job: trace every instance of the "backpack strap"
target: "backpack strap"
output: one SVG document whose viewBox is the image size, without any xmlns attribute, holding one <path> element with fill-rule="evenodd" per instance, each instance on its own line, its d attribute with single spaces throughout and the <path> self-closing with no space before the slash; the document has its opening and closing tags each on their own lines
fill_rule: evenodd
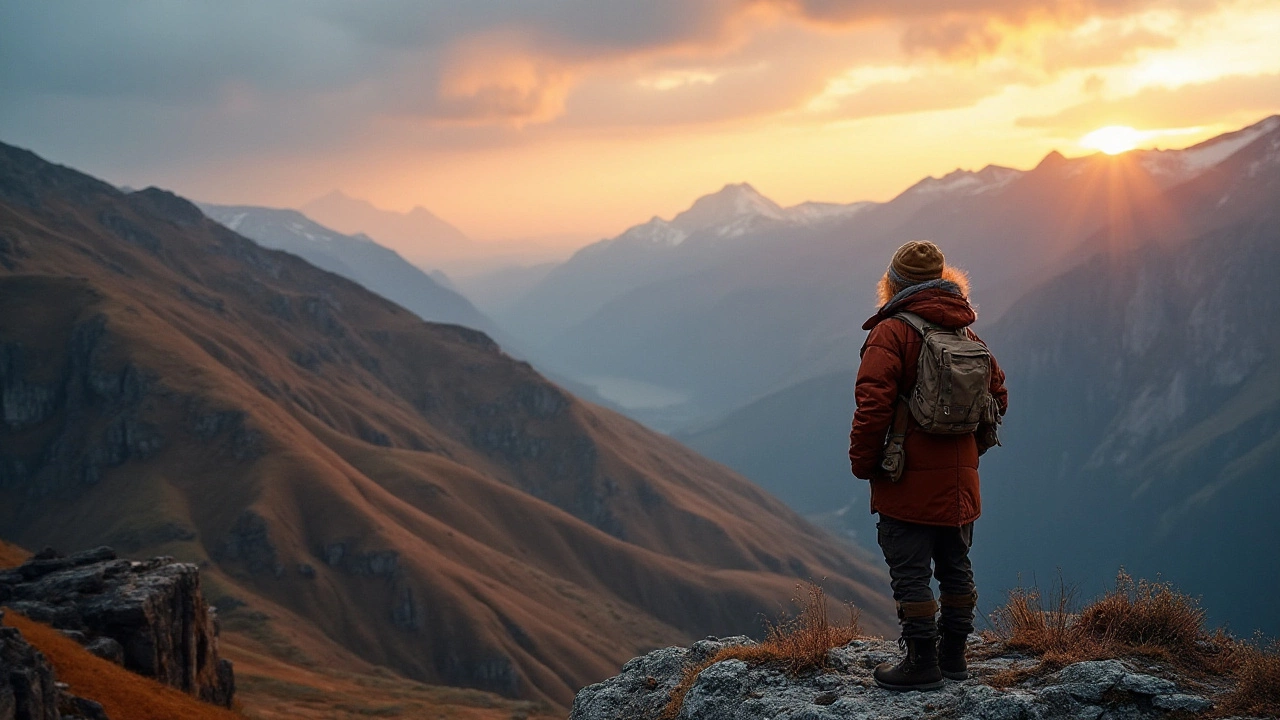
<svg viewBox="0 0 1280 720">
<path fill-rule="evenodd" d="M 901 311 L 890 317 L 896 317 L 906 322 L 923 336 L 927 337 L 928 333 L 940 331 L 945 332 L 954 332 L 963 337 L 969 338 L 968 328 L 963 327 L 952 330 L 937 324 L 926 320 L 917 314 L 905 311 Z"/>
<path fill-rule="evenodd" d="M 927 335 L 929 331 L 941 329 L 940 327 L 926 320 L 920 316 L 914 313 L 903 311 L 892 316 L 906 322 L 919 333 L 923 336 Z"/>
</svg>

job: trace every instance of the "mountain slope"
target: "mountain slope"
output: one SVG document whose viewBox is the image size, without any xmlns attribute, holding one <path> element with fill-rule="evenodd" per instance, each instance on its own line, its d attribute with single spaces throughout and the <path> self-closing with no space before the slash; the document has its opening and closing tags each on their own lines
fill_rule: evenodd
<svg viewBox="0 0 1280 720">
<path fill-rule="evenodd" d="M 1031 530 L 1032 519 L 1011 509 L 1019 507 L 1055 507 L 1055 514 L 1035 520 L 1036 533 L 1052 538 L 1071 538 L 1073 552 L 1049 559 L 1043 545 L 1015 543 L 988 563 L 992 574 L 1062 567 L 1080 581 L 1095 583 L 1118 563 L 1145 574 L 1158 572 L 1198 595 L 1240 631 L 1280 629 L 1272 598 L 1280 586 L 1273 574 L 1255 572 L 1251 549 L 1280 544 L 1274 513 L 1280 494 L 1274 480 L 1280 469 L 1280 342 L 1280 302 L 1273 293 L 1280 262 L 1280 136 L 1273 127 L 1214 170 L 1170 191 L 1169 205 L 1181 209 L 1180 231 L 1147 239 L 1139 251 L 1099 254 L 1089 263 L 1039 288 L 991 332 L 1010 376 L 1011 394 L 1023 408 L 1008 427 L 1006 449 L 991 463 L 989 486 L 994 488 L 989 531 L 994 541 L 1006 543 Z"/>
<path fill-rule="evenodd" d="M 772 393 L 730 413 L 706 427 L 675 435 L 681 442 L 747 476 L 812 521 L 866 547 L 875 549 L 875 517 L 869 513 L 869 489 L 866 482 L 851 476 L 846 449 L 854 398 L 855 372 L 841 371 L 812 378 Z"/>
<path fill-rule="evenodd" d="M 403 259 L 399 254 L 361 235 L 343 235 L 312 221 L 298 211 L 250 206 L 234 206 L 199 204 L 200 209 L 209 217 L 268 248 L 290 252 L 321 268 L 352 280 L 413 312 L 424 320 L 463 325 L 493 334 L 494 328 L 491 322 L 464 297 Z"/>
<path fill-rule="evenodd" d="M 857 601 L 871 630 L 886 631 L 892 618 L 879 566 L 823 534 L 737 475 L 628 420 L 569 396 L 474 330 L 422 322 L 411 313 L 293 255 L 267 250 L 211 221 L 187 201 L 155 188 L 129 194 L 15 148 L 0 145 L 0 375 L 5 423 L 0 428 L 0 533 L 25 545 L 79 547 L 108 543 L 130 553 L 159 552 L 203 563 L 228 618 L 288 658 L 318 661 L 325 642 L 421 681 L 469 686 L 566 704 L 576 688 L 605 676 L 638 650 L 701 634 L 753 631 L 789 597 L 798 578 L 823 578 L 834 597 Z"/>
</svg>

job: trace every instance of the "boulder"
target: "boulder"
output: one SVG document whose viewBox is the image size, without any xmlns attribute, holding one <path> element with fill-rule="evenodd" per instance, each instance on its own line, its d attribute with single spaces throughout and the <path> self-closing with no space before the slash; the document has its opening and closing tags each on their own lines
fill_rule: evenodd
<svg viewBox="0 0 1280 720">
<path fill-rule="evenodd" d="M 45 657 L 25 640 L 16 628 L 0 627 L 0 720 L 60 720 L 59 693 L 54 670 Z M 0 620 L 4 612 L 0 611 Z"/>
<path fill-rule="evenodd" d="M 66 557 L 43 553 L 14 569 L 0 571 L 0 596 L 10 608 L 81 639 L 92 653 L 122 664 L 128 669 L 177 688 L 207 702 L 230 708 L 234 692 L 234 676 L 230 662 L 219 657 L 216 616 L 202 595 L 198 567 L 168 558 L 156 558 L 143 562 L 118 559 L 110 548 L 100 548 Z"/>
</svg>

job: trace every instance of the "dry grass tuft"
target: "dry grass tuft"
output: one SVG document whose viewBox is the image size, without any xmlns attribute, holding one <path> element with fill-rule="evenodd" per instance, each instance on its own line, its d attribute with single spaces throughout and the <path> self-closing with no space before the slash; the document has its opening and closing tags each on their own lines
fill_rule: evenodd
<svg viewBox="0 0 1280 720">
<path fill-rule="evenodd" d="M 673 690 L 669 701 L 661 716 L 661 720 L 674 720 L 679 713 L 685 696 L 704 669 L 724 660 L 739 659 L 751 666 L 770 665 L 795 676 L 811 670 L 823 670 L 829 668 L 828 651 L 862 636 L 859 621 L 860 612 L 851 604 L 847 605 L 849 616 L 846 625 L 834 625 L 830 623 L 828 605 L 823 588 L 810 582 L 805 588 L 805 595 L 797 600 L 801 611 L 793 618 L 784 617 L 778 624 L 770 624 L 764 641 L 754 646 L 736 646 L 724 648 L 708 659 L 686 667 L 681 681 Z"/>
<path fill-rule="evenodd" d="M 1041 658 L 1039 667 L 1000 674 L 992 681 L 1003 686 L 1077 662 L 1137 655 L 1166 661 L 1192 674 L 1228 671 L 1234 643 L 1222 633 L 1208 633 L 1204 628 L 1205 613 L 1195 598 L 1176 591 L 1169 583 L 1135 580 L 1121 569 L 1115 587 L 1076 613 L 1074 594 L 1059 581 L 1045 608 L 1036 589 L 1014 589 L 1007 603 L 992 614 L 992 638 L 1001 642 L 1005 648 L 1027 652 Z"/>
<path fill-rule="evenodd" d="M 1072 612 L 1073 594 L 1059 582 L 1050 598 L 1047 609 L 1042 606 L 1040 592 L 1036 589 L 1016 589 L 1010 592 L 1008 602 L 991 615 L 994 639 L 1000 640 L 1005 648 L 1027 652 L 1041 658 L 1041 666 L 1036 671 L 1050 671 L 1082 659 L 1099 657 L 1106 654 L 1106 646 L 1087 634 L 1080 632 L 1075 621 L 1077 616 Z M 998 676 L 997 682 L 1014 678 Z"/>
<path fill-rule="evenodd" d="M 1234 639 L 1222 630 L 1210 631 L 1204 627 L 1205 614 L 1197 599 L 1179 592 L 1166 583 L 1135 580 L 1121 570 L 1114 588 L 1075 613 L 1072 595 L 1059 584 L 1045 610 L 1036 589 L 1011 591 L 1008 602 L 992 614 L 992 629 L 987 638 L 1001 642 L 1003 649 L 1024 651 L 1040 659 L 1037 667 L 1001 672 L 988 680 L 993 686 L 1006 687 L 1032 676 L 1043 675 L 1075 662 L 1139 656 L 1162 661 L 1189 680 L 1228 679 L 1233 688 L 1219 698 L 1215 715 L 1247 715 L 1280 716 L 1280 642 L 1250 644 Z"/>
<path fill-rule="evenodd" d="M 1238 715 L 1268 717 L 1280 717 L 1280 641 L 1272 641 L 1269 646 L 1240 644 L 1234 671 L 1235 687 L 1220 699 L 1217 710 L 1220 715 Z"/>
<path fill-rule="evenodd" d="M 1116 588 L 1082 610 L 1076 624 L 1083 634 L 1106 645 L 1150 655 L 1200 660 L 1206 643 L 1215 640 L 1204 631 L 1205 613 L 1196 599 L 1178 592 L 1166 583 L 1155 583 L 1144 580 L 1136 581 L 1122 571 L 1118 574 Z"/>
</svg>

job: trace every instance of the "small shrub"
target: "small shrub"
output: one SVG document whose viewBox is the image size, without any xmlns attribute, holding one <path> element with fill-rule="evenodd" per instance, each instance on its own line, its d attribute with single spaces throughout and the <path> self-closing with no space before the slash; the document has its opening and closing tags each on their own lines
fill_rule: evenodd
<svg viewBox="0 0 1280 720">
<path fill-rule="evenodd" d="M 842 626 L 830 624 L 827 602 L 823 588 L 810 582 L 805 589 L 805 595 L 797 601 L 801 611 L 793 618 L 784 618 L 776 624 L 769 624 L 765 640 L 755 646 L 733 646 L 724 648 L 706 660 L 686 667 L 680 683 L 673 690 L 669 701 L 661 716 L 662 720 L 674 720 L 682 707 L 684 698 L 704 669 L 724 660 L 739 659 L 751 666 L 770 665 L 795 676 L 806 671 L 828 669 L 828 651 L 844 645 L 861 636 L 858 610 L 850 604 L 848 622 Z"/>
<path fill-rule="evenodd" d="M 1280 641 L 1274 641 L 1266 647 L 1241 643 L 1236 654 L 1236 665 L 1234 671 L 1235 687 L 1220 699 L 1218 712 L 1224 715 L 1238 715 L 1272 717 L 1280 717 Z"/>
<path fill-rule="evenodd" d="M 1280 683 L 1280 662 L 1273 648 L 1269 653 L 1231 638 L 1223 631 L 1208 632 L 1204 627 L 1205 613 L 1197 599 L 1179 592 L 1167 583 L 1135 580 L 1121 569 L 1113 588 L 1076 612 L 1072 594 L 1059 583 L 1047 610 L 1041 607 L 1038 589 L 1016 589 L 1010 592 L 1009 601 L 991 615 L 992 628 L 987 638 L 1001 643 L 1001 648 L 1026 652 L 1039 658 L 1037 666 L 998 673 L 988 681 L 995 686 L 1009 686 L 1033 676 L 1043 675 L 1075 662 L 1141 656 L 1166 662 L 1191 680 L 1213 676 L 1238 678 L 1239 703 L 1270 702 L 1266 691 Z"/>
<path fill-rule="evenodd" d="M 1115 589 L 1082 610 L 1077 624 L 1083 633 L 1106 644 L 1169 657 L 1197 657 L 1201 650 L 1201 643 L 1209 640 L 1203 626 L 1206 615 L 1196 599 L 1178 592 L 1170 584 L 1136 580 L 1122 571 L 1118 575 Z"/>
</svg>

